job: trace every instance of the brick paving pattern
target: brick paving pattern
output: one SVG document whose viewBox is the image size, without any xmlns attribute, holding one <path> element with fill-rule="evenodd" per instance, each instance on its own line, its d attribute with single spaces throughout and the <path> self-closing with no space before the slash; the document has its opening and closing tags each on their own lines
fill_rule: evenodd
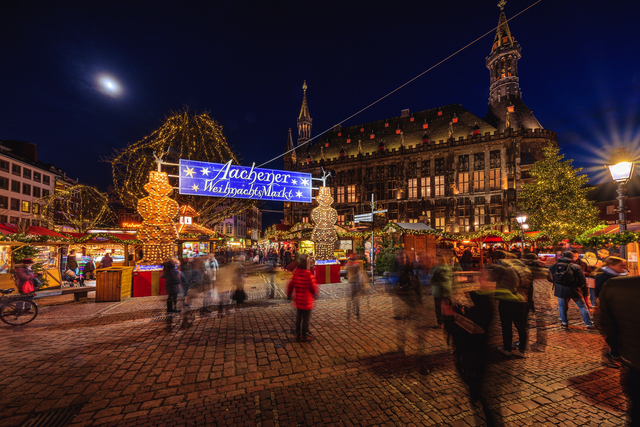
<svg viewBox="0 0 640 427">
<path fill-rule="evenodd" d="M 294 311 L 286 299 L 265 299 L 268 286 L 264 276 L 251 276 L 245 288 L 250 300 L 242 307 L 228 306 L 223 314 L 199 312 L 200 296 L 192 299 L 193 310 L 167 317 L 165 297 L 139 298 L 117 303 L 72 303 L 72 295 L 39 299 L 42 310 L 35 322 L 19 329 L 0 325 L 0 426 L 19 426 L 42 412 L 70 407 L 75 413 L 70 426 L 217 426 L 384 425 L 405 426 L 438 425 L 467 426 L 484 425 L 481 407 L 469 401 L 466 389 L 457 372 L 442 330 L 429 327 L 435 323 L 432 298 L 425 296 L 419 319 L 411 321 L 394 320 L 399 303 L 377 285 L 361 303 L 361 319 L 346 320 L 346 284 L 324 285 L 311 317 L 312 343 L 297 343 L 292 334 Z M 529 352 L 527 359 L 507 358 L 494 350 L 502 343 L 497 324 L 492 327 L 489 365 L 486 377 L 490 407 L 499 414 L 504 425 L 624 426 L 627 401 L 620 386 L 620 371 L 600 365 L 600 353 L 604 343 L 600 334 L 586 331 L 575 304 L 569 309 L 570 330 L 560 328 L 555 301 L 546 282 L 536 282 L 536 295 L 547 342 L 545 352 Z M 278 276 L 278 286 L 283 289 L 287 278 L 283 272 Z M 465 300 L 462 284 L 456 293 L 456 300 Z M 536 341 L 535 327 L 529 341 Z M 404 352 L 398 352 L 399 344 L 404 344 Z"/>
</svg>

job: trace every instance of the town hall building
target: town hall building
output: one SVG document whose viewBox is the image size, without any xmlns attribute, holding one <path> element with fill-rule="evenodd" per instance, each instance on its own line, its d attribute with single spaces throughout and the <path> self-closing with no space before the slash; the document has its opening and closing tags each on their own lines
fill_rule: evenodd
<svg viewBox="0 0 640 427">
<path fill-rule="evenodd" d="M 351 226 L 354 215 L 370 212 L 371 194 L 375 199 L 377 209 L 387 209 L 387 220 L 399 222 L 422 222 L 448 232 L 469 232 L 492 223 L 501 231 L 509 231 L 509 226 L 497 224 L 514 220 L 517 195 L 522 183 L 527 181 L 529 168 L 542 156 L 542 148 L 549 143 L 557 145 L 556 132 L 544 129 L 521 98 L 518 61 L 521 57 L 521 47 L 512 34 L 502 7 L 497 30 L 486 64 L 490 75 L 488 112 L 482 119 L 458 104 L 447 105 L 416 112 L 401 110 L 399 116 L 347 127 L 338 126 L 311 144 L 304 144 L 311 139 L 312 123 L 306 93 L 308 88 L 305 82 L 302 105 L 297 123 L 298 131 L 296 146 L 289 131 L 285 169 L 311 173 L 317 177 L 322 176 L 322 169 L 333 174 L 328 181 L 339 217 L 338 225 Z M 310 222 L 310 212 L 314 204 L 285 203 L 285 223 Z"/>
</svg>

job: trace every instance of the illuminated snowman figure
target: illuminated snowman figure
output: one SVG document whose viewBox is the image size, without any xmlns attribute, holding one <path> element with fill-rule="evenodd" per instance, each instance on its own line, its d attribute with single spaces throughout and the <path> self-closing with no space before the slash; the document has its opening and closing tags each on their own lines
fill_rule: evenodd
<svg viewBox="0 0 640 427">
<path fill-rule="evenodd" d="M 311 211 L 311 217 L 315 225 L 312 235 L 312 239 L 315 244 L 315 258 L 318 260 L 332 260 L 336 258 L 333 256 L 335 242 L 337 241 L 337 236 L 334 225 L 337 221 L 337 211 L 330 206 L 333 202 L 329 187 L 320 187 L 319 194 L 316 198 L 318 206 Z"/>
<path fill-rule="evenodd" d="M 154 265 L 162 264 L 166 259 L 174 256 L 175 241 L 179 238 L 174 221 L 179 212 L 179 206 L 177 202 L 169 197 L 173 190 L 168 181 L 167 173 L 151 171 L 148 183 L 143 186 L 150 195 L 141 199 L 137 203 L 138 212 L 143 218 L 142 224 L 137 234 L 138 238 L 143 242 L 143 259 L 139 264 Z"/>
</svg>

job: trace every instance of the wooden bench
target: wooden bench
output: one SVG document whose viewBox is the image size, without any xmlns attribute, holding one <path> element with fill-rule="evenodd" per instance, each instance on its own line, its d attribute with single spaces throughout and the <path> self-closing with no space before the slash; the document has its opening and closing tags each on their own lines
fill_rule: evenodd
<svg viewBox="0 0 640 427">
<path fill-rule="evenodd" d="M 36 298 L 41 298 L 50 296 L 65 295 L 74 294 L 74 301 L 77 302 L 86 301 L 88 298 L 88 293 L 96 291 L 96 287 L 92 286 L 85 286 L 81 287 L 71 287 L 59 289 L 36 291 Z"/>
</svg>

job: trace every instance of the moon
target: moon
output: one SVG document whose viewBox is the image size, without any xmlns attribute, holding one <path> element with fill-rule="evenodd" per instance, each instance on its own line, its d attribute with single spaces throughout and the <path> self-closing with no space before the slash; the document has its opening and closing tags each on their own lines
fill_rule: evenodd
<svg viewBox="0 0 640 427">
<path fill-rule="evenodd" d="M 100 90 L 103 94 L 108 95 L 114 97 L 121 95 L 122 89 L 120 83 L 113 77 L 109 75 L 105 74 L 98 75 L 98 86 Z"/>
</svg>

